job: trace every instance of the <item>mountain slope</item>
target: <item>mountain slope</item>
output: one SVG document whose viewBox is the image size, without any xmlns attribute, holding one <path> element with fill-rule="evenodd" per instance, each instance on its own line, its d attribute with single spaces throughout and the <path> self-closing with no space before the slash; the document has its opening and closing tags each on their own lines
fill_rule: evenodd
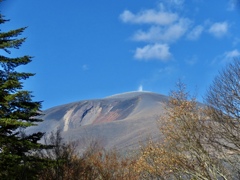
<svg viewBox="0 0 240 180">
<path fill-rule="evenodd" d="M 62 129 L 63 133 L 63 137 L 67 140 L 74 140 L 85 139 L 85 141 L 91 141 L 91 139 L 98 139 L 106 149 L 115 147 L 119 149 L 133 148 L 138 145 L 139 141 L 143 141 L 151 136 L 156 138 L 159 134 L 157 123 L 158 116 L 163 112 L 164 103 L 168 101 L 167 97 L 159 94 L 148 92 L 129 92 L 127 93 L 119 94 L 100 99 L 80 101 L 51 108 L 43 112 L 44 116 L 40 117 L 45 120 L 32 130 L 36 131 L 50 132 L 55 130 L 58 128 Z"/>
</svg>

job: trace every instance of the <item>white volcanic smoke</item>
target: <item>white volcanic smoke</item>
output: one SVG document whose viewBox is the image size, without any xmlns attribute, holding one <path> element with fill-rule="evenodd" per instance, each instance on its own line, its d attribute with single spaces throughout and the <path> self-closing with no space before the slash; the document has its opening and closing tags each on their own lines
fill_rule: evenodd
<svg viewBox="0 0 240 180">
<path fill-rule="evenodd" d="M 138 87 L 138 91 L 142 92 L 143 90 L 143 85 L 141 85 Z"/>
</svg>

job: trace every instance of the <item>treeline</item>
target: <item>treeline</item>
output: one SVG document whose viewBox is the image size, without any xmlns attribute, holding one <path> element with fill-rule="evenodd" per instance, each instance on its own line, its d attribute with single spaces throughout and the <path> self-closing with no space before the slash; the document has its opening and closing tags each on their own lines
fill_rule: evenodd
<svg viewBox="0 0 240 180">
<path fill-rule="evenodd" d="M 45 144 L 40 144 L 39 140 L 45 137 L 43 132 L 36 132 L 32 134 L 25 134 L 24 129 L 35 125 L 43 120 L 37 118 L 41 113 L 41 102 L 37 102 L 33 101 L 31 92 L 24 90 L 23 81 L 34 75 L 33 73 L 17 72 L 19 66 L 26 65 L 31 62 L 32 56 L 13 57 L 10 54 L 12 49 L 18 49 L 27 38 L 18 38 L 26 28 L 20 28 L 3 32 L 0 30 L 0 48 L 1 52 L 0 57 L 0 179 L 7 180 L 30 180 L 34 179 L 47 180 L 58 180 L 97 179 L 102 180 L 167 179 L 199 179 L 203 180 L 230 179 L 240 179 L 240 61 L 236 59 L 225 67 L 214 80 L 207 92 L 205 99 L 204 105 L 197 103 L 195 98 L 191 96 L 186 90 L 185 85 L 181 82 L 177 84 L 177 89 L 170 94 L 170 99 L 165 108 L 165 112 L 159 119 L 159 129 L 162 138 L 158 141 L 150 141 L 143 145 L 133 154 L 123 156 L 115 150 L 106 151 L 100 146 L 98 142 L 93 141 L 84 151 L 78 153 L 78 146 L 82 146 L 76 142 L 67 143 L 63 141 L 59 130 L 45 138 Z M 0 24 L 1 26 L 8 21 L 0 13 Z"/>
</svg>

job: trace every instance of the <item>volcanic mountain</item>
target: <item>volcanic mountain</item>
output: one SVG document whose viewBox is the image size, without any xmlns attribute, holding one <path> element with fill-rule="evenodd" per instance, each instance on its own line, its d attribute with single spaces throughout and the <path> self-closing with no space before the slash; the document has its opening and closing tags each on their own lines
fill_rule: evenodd
<svg viewBox="0 0 240 180">
<path fill-rule="evenodd" d="M 81 101 L 58 106 L 49 109 L 43 112 L 44 115 L 41 117 L 44 121 L 37 126 L 30 129 L 30 131 L 38 131 L 47 132 L 56 131 L 57 127 L 61 129 L 63 138 L 68 141 L 73 141 L 83 139 L 90 141 L 93 139 L 101 141 L 102 145 L 107 149 L 114 148 L 125 150 L 127 148 L 129 149 L 138 146 L 140 142 L 145 140 L 150 137 L 159 137 L 158 123 L 157 122 L 158 118 L 163 112 L 165 103 L 168 101 L 168 97 L 166 96 L 150 92 L 128 92 L 126 93 L 118 94 L 101 99 L 85 100 Z"/>
</svg>

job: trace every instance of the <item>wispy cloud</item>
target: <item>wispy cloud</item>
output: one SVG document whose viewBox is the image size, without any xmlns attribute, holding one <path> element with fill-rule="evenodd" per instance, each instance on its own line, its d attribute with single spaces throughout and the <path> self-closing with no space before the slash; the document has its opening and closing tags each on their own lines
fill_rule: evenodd
<svg viewBox="0 0 240 180">
<path fill-rule="evenodd" d="M 168 0 L 166 1 L 172 5 L 178 6 L 182 6 L 184 4 L 185 0 Z"/>
<path fill-rule="evenodd" d="M 204 29 L 203 26 L 200 25 L 196 26 L 193 30 L 192 28 L 192 32 L 191 30 L 187 37 L 189 40 L 197 40 L 201 35 Z"/>
<path fill-rule="evenodd" d="M 209 29 L 208 32 L 214 36 L 218 38 L 219 38 L 225 35 L 228 31 L 229 26 L 227 22 L 218 22 L 213 24 L 212 24 Z"/>
<path fill-rule="evenodd" d="M 239 0 L 229 0 L 227 10 L 229 11 L 231 11 L 235 10 L 236 7 L 239 2 L 237 1 Z"/>
<path fill-rule="evenodd" d="M 234 49 L 234 50 L 224 52 L 224 53 L 218 56 L 213 60 L 211 64 L 213 65 L 218 64 L 229 62 L 236 58 L 240 58 L 240 51 L 238 49 Z"/>
<path fill-rule="evenodd" d="M 176 71 L 176 70 L 177 69 L 172 66 L 166 66 L 168 67 L 160 68 L 158 71 L 159 74 L 163 74 L 167 76 L 170 75 Z"/>
<path fill-rule="evenodd" d="M 169 51 L 169 46 L 167 44 L 163 44 L 157 43 L 156 44 L 150 45 L 150 44 L 145 46 L 141 48 L 138 48 L 136 49 L 134 57 L 137 59 L 142 60 L 149 60 L 154 59 L 164 61 L 166 61 L 170 59 L 172 55 L 171 54 Z"/>
<path fill-rule="evenodd" d="M 159 7 L 163 9 L 170 9 L 174 12 L 179 11 L 177 10 L 182 10 L 184 7 L 185 0 L 161 0 L 161 3 L 159 3 Z"/>
<path fill-rule="evenodd" d="M 240 38 L 236 37 L 235 37 L 233 41 L 233 46 L 235 46 L 239 44 L 240 42 Z"/>
<path fill-rule="evenodd" d="M 89 70 L 89 68 L 87 64 L 83 64 L 85 65 L 82 65 L 82 70 L 85 71 Z"/>
<path fill-rule="evenodd" d="M 182 19 L 181 19 L 177 22 L 166 27 L 167 26 L 151 26 L 149 30 L 145 32 L 141 30 L 138 31 L 134 34 L 133 39 L 133 40 L 137 41 L 154 42 L 162 42 L 167 43 L 174 42 L 183 36 L 188 29 L 190 24 L 190 20 L 185 18 L 184 18 Z"/>
<path fill-rule="evenodd" d="M 154 24 L 163 25 L 167 25 L 172 23 L 178 19 L 178 15 L 174 13 L 162 11 L 162 10 L 157 11 L 152 9 L 147 10 L 143 11 L 142 11 L 136 14 L 135 14 L 128 10 L 126 10 L 120 15 L 120 19 L 124 22 L 126 23 L 145 24 Z"/>
<path fill-rule="evenodd" d="M 161 84 L 165 78 L 170 79 L 171 79 L 175 76 L 178 71 L 178 70 L 175 66 L 171 65 L 167 65 L 160 68 L 153 69 L 151 73 L 148 76 L 141 80 L 141 85 L 143 85 L 145 90 L 147 89 L 150 90 L 154 87 L 156 87 L 156 83 L 158 88 L 159 88 L 159 84 Z M 170 85 L 173 82 L 169 81 L 168 81 Z M 166 84 L 164 83 L 163 87 L 165 87 Z"/>
<path fill-rule="evenodd" d="M 186 59 L 185 58 L 185 63 L 192 66 L 193 65 L 195 65 L 198 61 L 198 57 L 195 55 L 193 55 L 193 56 Z"/>
<path fill-rule="evenodd" d="M 230 60 L 235 58 L 240 57 L 240 51 L 236 50 L 238 49 L 233 49 L 235 50 L 229 51 L 224 53 L 224 59 L 226 60 Z"/>
</svg>

